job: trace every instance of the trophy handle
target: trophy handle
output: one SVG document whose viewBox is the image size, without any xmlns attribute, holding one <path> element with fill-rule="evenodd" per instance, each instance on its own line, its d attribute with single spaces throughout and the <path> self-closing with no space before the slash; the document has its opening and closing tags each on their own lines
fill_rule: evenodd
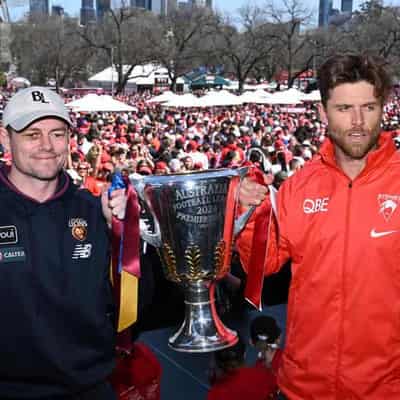
<svg viewBox="0 0 400 400">
<path fill-rule="evenodd" d="M 149 232 L 146 224 L 141 218 L 139 224 L 141 238 L 151 245 L 158 248 L 161 247 L 161 239 L 160 230 L 158 222 L 154 219 L 155 232 L 153 233 Z"/>
<path fill-rule="evenodd" d="M 249 167 L 247 166 L 243 166 L 245 167 L 240 167 L 234 170 L 236 171 L 239 176 L 241 180 L 245 177 L 249 169 Z"/>
<path fill-rule="evenodd" d="M 237 236 L 244 228 L 247 222 L 255 210 L 256 208 L 256 206 L 251 206 L 248 210 L 236 219 L 234 225 L 234 233 L 233 231 L 234 236 Z"/>
<path fill-rule="evenodd" d="M 257 206 L 251 206 L 248 210 L 235 220 L 234 227 L 234 236 L 238 235 L 244 228 L 247 222 L 255 210 Z M 269 196 L 271 203 L 272 208 L 272 212 L 276 215 L 277 215 L 277 189 L 275 189 L 273 185 L 268 185 L 269 191 Z"/>
<path fill-rule="evenodd" d="M 149 231 L 147 225 L 141 218 L 139 222 L 140 235 L 144 241 L 155 247 L 161 247 L 162 242 L 161 241 L 161 234 L 159 224 L 157 220 L 153 217 L 155 232 L 153 233 Z M 145 204 L 145 198 L 144 193 L 145 185 L 143 177 L 138 177 L 132 178 L 131 176 L 130 180 L 138 195 L 143 204 Z"/>
<path fill-rule="evenodd" d="M 234 229 L 233 233 L 234 237 L 238 235 L 244 228 L 247 222 L 253 213 L 255 209 L 255 206 L 251 206 L 248 210 L 235 220 L 234 225 Z M 245 166 L 246 167 L 241 167 L 236 169 L 237 172 L 241 180 L 245 177 L 249 169 L 249 167 Z"/>
</svg>

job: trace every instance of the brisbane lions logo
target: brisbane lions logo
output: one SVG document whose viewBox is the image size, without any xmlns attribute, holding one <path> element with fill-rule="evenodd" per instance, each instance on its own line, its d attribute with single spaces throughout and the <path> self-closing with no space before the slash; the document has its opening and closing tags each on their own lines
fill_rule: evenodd
<svg viewBox="0 0 400 400">
<path fill-rule="evenodd" d="M 397 196 L 380 194 L 378 197 L 379 207 L 379 213 L 381 213 L 386 221 L 388 222 L 394 213 L 398 206 L 400 198 L 400 196 Z"/>
<path fill-rule="evenodd" d="M 73 228 L 72 229 L 72 236 L 76 239 L 80 241 L 84 241 L 87 237 L 88 230 L 87 229 L 87 225 L 88 227 L 87 221 L 82 218 L 77 217 L 75 218 L 71 218 L 68 223 L 69 227 Z"/>
</svg>

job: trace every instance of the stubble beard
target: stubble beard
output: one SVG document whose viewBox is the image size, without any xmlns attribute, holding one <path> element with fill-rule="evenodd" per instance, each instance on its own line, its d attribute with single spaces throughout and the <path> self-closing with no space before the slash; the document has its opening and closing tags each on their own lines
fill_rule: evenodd
<svg viewBox="0 0 400 400">
<path fill-rule="evenodd" d="M 379 125 L 369 129 L 364 129 L 363 131 L 357 130 L 349 130 L 343 131 L 334 129 L 329 131 L 329 136 L 334 144 L 341 150 L 344 155 L 351 159 L 360 160 L 364 158 L 367 154 L 377 146 L 378 141 L 380 133 L 380 127 Z M 351 141 L 345 139 L 348 139 L 351 132 L 359 132 L 367 135 L 368 139 L 367 141 L 358 143 L 351 143 Z"/>
<path fill-rule="evenodd" d="M 18 162 L 14 162 L 13 164 L 16 170 L 22 175 L 41 181 L 46 182 L 50 182 L 57 179 L 59 175 L 63 168 L 63 163 L 57 160 L 57 165 L 52 168 L 44 169 L 35 167 L 35 165 L 31 166 L 21 166 Z M 52 153 L 51 155 L 57 156 L 56 154 Z"/>
<path fill-rule="evenodd" d="M 37 180 L 49 182 L 55 180 L 58 176 L 62 168 L 58 168 L 58 169 L 51 173 L 50 172 L 50 171 L 41 173 L 43 172 L 36 170 L 28 170 L 22 169 L 16 164 L 14 164 L 16 169 L 18 170 L 20 174 L 22 174 L 26 176 L 28 176 Z"/>
</svg>

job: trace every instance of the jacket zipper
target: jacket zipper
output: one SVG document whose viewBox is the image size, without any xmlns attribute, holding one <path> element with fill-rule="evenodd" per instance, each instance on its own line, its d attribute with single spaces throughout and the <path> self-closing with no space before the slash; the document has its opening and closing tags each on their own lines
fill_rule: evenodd
<svg viewBox="0 0 400 400">
<path fill-rule="evenodd" d="M 349 230 L 350 208 L 352 195 L 353 181 L 349 181 L 348 186 L 348 194 L 346 207 L 345 222 L 344 247 L 342 267 L 340 272 L 341 274 L 340 278 L 341 284 L 341 296 L 339 314 L 339 323 L 338 346 L 338 352 L 336 370 L 336 400 L 342 400 L 341 386 L 339 380 L 340 369 L 341 363 L 343 342 L 344 338 L 344 310 L 346 302 L 346 287 L 345 283 L 346 273 L 346 262 L 348 253 L 349 243 Z"/>
</svg>

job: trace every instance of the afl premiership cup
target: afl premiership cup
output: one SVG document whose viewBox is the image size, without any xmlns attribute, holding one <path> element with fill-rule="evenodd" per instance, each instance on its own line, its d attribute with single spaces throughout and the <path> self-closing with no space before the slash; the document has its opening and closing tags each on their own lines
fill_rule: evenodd
<svg viewBox="0 0 400 400">
<path fill-rule="evenodd" d="M 246 213 L 235 221 L 240 182 L 248 170 L 244 167 L 237 169 L 219 169 L 169 175 L 146 176 L 139 180 L 131 179 L 133 185 L 154 219 L 154 233 L 147 232 L 145 227 L 141 226 L 141 237 L 157 248 L 161 259 L 166 278 L 179 284 L 183 289 L 185 300 L 185 319 L 179 330 L 169 338 L 169 344 L 172 349 L 183 352 L 207 352 L 217 350 L 234 345 L 238 341 L 236 332 L 225 327 L 216 313 L 215 294 L 215 283 L 229 271 L 234 235 L 244 227 L 250 213 Z"/>
</svg>

